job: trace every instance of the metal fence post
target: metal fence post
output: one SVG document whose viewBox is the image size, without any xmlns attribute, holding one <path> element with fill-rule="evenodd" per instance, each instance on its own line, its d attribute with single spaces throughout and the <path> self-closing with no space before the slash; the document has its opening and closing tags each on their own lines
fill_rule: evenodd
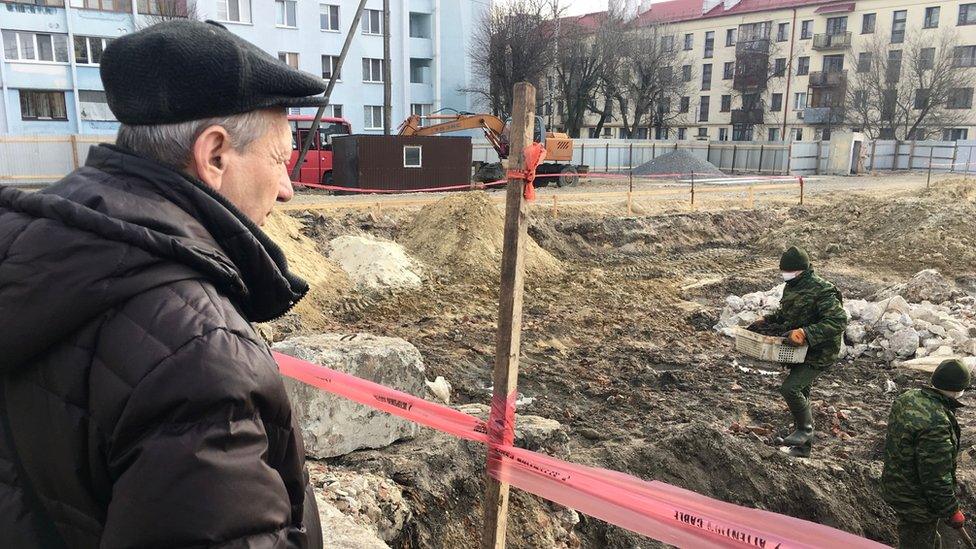
<svg viewBox="0 0 976 549">
<path fill-rule="evenodd" d="M 629 171 L 630 189 L 632 192 L 633 180 L 633 168 L 634 170 L 633 161 L 633 143 L 630 143 L 629 150 Z"/>
<path fill-rule="evenodd" d="M 784 175 L 788 175 L 791 171 L 792 155 L 793 145 L 793 141 L 791 140 L 788 146 L 787 150 L 786 169 Z"/>
<path fill-rule="evenodd" d="M 953 145 L 953 153 L 951 162 L 950 167 L 950 173 L 955 171 L 954 170 L 957 158 L 958 148 L 958 142 L 954 140 Z"/>
<path fill-rule="evenodd" d="M 926 188 L 929 188 L 930 184 L 932 167 L 932 161 L 934 149 L 934 146 L 930 146 L 930 152 L 928 160 L 928 168 L 927 173 Z"/>
<path fill-rule="evenodd" d="M 734 175 L 735 171 L 736 157 L 737 149 L 737 145 L 733 144 L 731 165 L 730 172 L 730 173 Z"/>
<path fill-rule="evenodd" d="M 760 148 L 758 164 L 758 174 L 762 175 L 762 165 L 764 149 L 764 145 L 760 143 Z"/>
<path fill-rule="evenodd" d="M 892 166 L 891 170 L 896 172 L 898 165 L 898 160 L 900 144 L 899 140 L 895 140 Z"/>
<path fill-rule="evenodd" d="M 605 173 L 609 173 L 609 143 L 605 143 Z"/>
<path fill-rule="evenodd" d="M 695 199 L 695 182 L 694 171 L 692 171 L 691 174 L 691 207 L 692 211 L 694 209 Z"/>
</svg>

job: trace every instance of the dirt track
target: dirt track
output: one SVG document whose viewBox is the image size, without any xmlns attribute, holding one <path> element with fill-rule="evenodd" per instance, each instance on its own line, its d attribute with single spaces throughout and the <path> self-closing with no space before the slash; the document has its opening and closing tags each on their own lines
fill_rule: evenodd
<svg viewBox="0 0 976 549">
<path fill-rule="evenodd" d="M 889 543 L 894 541 L 893 518 L 880 502 L 878 482 L 885 423 L 890 402 L 898 392 L 923 381 L 924 376 L 861 360 L 836 366 L 818 384 L 812 396 L 820 437 L 812 460 L 789 459 L 772 445 L 772 439 L 787 426 L 788 414 L 775 389 L 785 374 L 773 365 L 753 363 L 734 354 L 731 342 L 712 331 L 724 297 L 775 286 L 777 249 L 797 238 L 810 248 L 818 272 L 837 283 L 847 297 L 864 297 L 927 266 L 935 266 L 973 293 L 974 235 L 943 220 L 976 215 L 976 192 L 972 184 L 948 187 L 935 178 L 937 190 L 924 194 L 925 176 L 825 179 L 809 184 L 807 206 L 794 208 L 788 191 L 756 193 L 755 209 L 744 208 L 741 196 L 717 193 L 705 199 L 705 211 L 691 212 L 681 197 L 634 200 L 636 216 L 622 217 L 620 196 L 560 206 L 559 216 L 534 214 L 529 233 L 564 265 L 562 274 L 527 281 L 519 390 L 526 398 L 518 411 L 555 419 L 567 427 L 570 442 L 559 450 L 560 457 L 668 482 L 729 501 L 813 520 Z M 353 293 L 342 297 L 326 327 L 341 332 L 361 331 L 405 338 L 421 350 L 430 376 L 443 375 L 453 384 L 457 403 L 485 403 L 489 399 L 497 297 L 496 283 L 490 278 L 440 269 L 423 289 L 381 296 Z M 427 511 L 395 547 L 470 542 L 481 480 L 452 481 L 433 496 L 413 480 L 405 488 Z M 339 234 L 367 232 L 395 239 L 415 213 L 414 203 L 404 207 L 397 197 L 377 197 L 382 211 L 333 214 L 313 209 L 320 203 L 355 203 L 358 197 L 328 197 L 300 196 L 293 204 L 307 234 L 322 243 Z M 444 463 L 424 451 L 432 438 L 379 451 L 356 453 L 329 464 L 375 470 L 387 475 L 419 475 L 436 484 L 459 464 Z M 584 516 L 561 547 L 657 547 L 657 543 Z M 973 436 L 976 432 L 976 416 L 962 411 L 964 450 L 959 469 L 967 511 L 976 510 Z M 536 547 L 544 521 L 535 524 L 528 513 L 539 504 L 523 494 L 514 502 L 511 547 Z M 581 188 L 540 191 L 540 197 L 603 192 L 605 187 L 585 184 Z M 304 327 L 294 318 L 279 325 L 279 338 Z M 906 234 L 900 240 L 885 232 L 893 222 Z M 943 543 L 951 548 L 958 538 L 946 532 Z M 477 463 L 463 444 L 464 463 Z M 885 392 L 888 379 L 895 382 L 899 391 Z M 927 218 L 937 222 L 918 231 Z"/>
</svg>

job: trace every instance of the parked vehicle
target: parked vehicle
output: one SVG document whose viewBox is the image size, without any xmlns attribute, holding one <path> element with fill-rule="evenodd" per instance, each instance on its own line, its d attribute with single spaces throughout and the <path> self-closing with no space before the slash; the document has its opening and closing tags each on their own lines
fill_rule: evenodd
<svg viewBox="0 0 976 549">
<path fill-rule="evenodd" d="M 312 145 L 303 161 L 297 183 L 305 183 L 333 185 L 333 153 L 331 140 L 334 135 L 351 135 L 351 125 L 345 118 L 323 117 L 318 128 L 318 136 L 313 140 Z M 288 165 L 289 174 L 293 170 L 299 154 L 301 146 L 311 128 L 314 117 L 310 115 L 289 115 L 288 119 L 292 130 L 292 155 Z"/>
</svg>

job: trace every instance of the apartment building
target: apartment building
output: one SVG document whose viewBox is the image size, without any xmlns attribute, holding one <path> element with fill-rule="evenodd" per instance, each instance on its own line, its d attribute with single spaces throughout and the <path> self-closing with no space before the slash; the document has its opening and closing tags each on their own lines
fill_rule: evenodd
<svg viewBox="0 0 976 549">
<path fill-rule="evenodd" d="M 186 0 L 0 0 L 0 34 L 4 43 L 0 71 L 0 134 L 113 134 L 118 126 L 107 105 L 99 74 L 99 61 L 103 50 L 115 38 L 144 27 L 181 5 L 186 6 Z M 472 74 L 467 56 L 474 29 L 490 6 L 492 0 L 395 0 L 391 2 L 391 48 L 392 118 L 395 125 L 412 113 L 428 113 L 444 108 L 471 110 L 471 99 L 465 92 Z M 359 0 L 196 0 L 195 7 L 200 19 L 212 19 L 294 67 L 329 78 L 335 67 Z M 332 104 L 325 114 L 346 117 L 356 132 L 375 133 L 383 130 L 383 0 L 369 0 L 332 96 Z M 315 110 L 304 109 L 295 113 L 312 114 Z"/>
<path fill-rule="evenodd" d="M 845 121 L 845 105 L 850 73 L 862 69 L 851 61 L 880 33 L 889 43 L 889 59 L 899 59 L 907 37 L 931 36 L 933 46 L 938 42 L 936 34 L 950 26 L 964 52 L 963 66 L 976 66 L 976 3 L 966 1 L 852 0 L 672 0 L 655 4 L 635 15 L 634 25 L 666 24 L 682 60 L 682 76 L 688 85 L 677 106 L 672 104 L 668 124 L 640 128 L 635 136 L 628 136 L 618 119 L 604 126 L 599 136 L 595 134 L 598 116 L 588 116 L 581 136 L 615 138 L 745 140 L 773 141 L 826 139 L 837 128 L 858 129 Z M 949 140 L 976 138 L 976 118 L 973 114 L 973 87 L 959 89 L 952 107 L 960 110 L 959 127 L 945 128 L 940 137 Z M 559 105 L 554 108 L 557 127 Z"/>
</svg>

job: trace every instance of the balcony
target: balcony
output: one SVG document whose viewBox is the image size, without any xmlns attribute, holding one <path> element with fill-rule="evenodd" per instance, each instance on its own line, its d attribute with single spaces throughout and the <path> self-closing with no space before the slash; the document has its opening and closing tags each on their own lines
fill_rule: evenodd
<svg viewBox="0 0 976 549">
<path fill-rule="evenodd" d="M 756 92 L 764 90 L 767 86 L 769 78 L 768 57 L 748 57 L 744 59 L 740 59 L 736 62 L 733 77 L 733 89 L 745 92 Z"/>
<path fill-rule="evenodd" d="M 731 112 L 731 123 L 734 125 L 754 125 L 763 124 L 763 109 L 733 109 Z"/>
<path fill-rule="evenodd" d="M 803 111 L 803 119 L 805 123 L 813 125 L 842 124 L 844 121 L 844 107 L 835 106 L 833 107 L 806 107 Z"/>
<path fill-rule="evenodd" d="M 735 51 L 737 56 L 744 55 L 751 55 L 755 54 L 764 55 L 768 55 L 770 48 L 770 40 L 767 38 L 759 38 L 761 39 L 741 40 L 736 43 Z"/>
<path fill-rule="evenodd" d="M 851 45 L 852 33 L 848 32 L 829 34 L 824 33 L 814 35 L 812 47 L 814 51 L 821 51 L 842 50 L 849 49 Z"/>
<path fill-rule="evenodd" d="M 814 88 L 821 87 L 841 87 L 846 86 L 846 69 L 839 71 L 815 71 L 809 73 L 809 86 Z"/>
</svg>

